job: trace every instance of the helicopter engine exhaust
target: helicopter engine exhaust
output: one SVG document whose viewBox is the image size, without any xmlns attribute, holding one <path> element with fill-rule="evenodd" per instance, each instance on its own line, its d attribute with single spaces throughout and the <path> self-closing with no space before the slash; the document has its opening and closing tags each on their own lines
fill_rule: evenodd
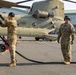
<svg viewBox="0 0 76 75">
<path fill-rule="evenodd" d="M 54 13 L 52 12 L 48 12 L 37 10 L 36 10 L 32 16 L 36 18 L 43 18 L 54 17 Z"/>
</svg>

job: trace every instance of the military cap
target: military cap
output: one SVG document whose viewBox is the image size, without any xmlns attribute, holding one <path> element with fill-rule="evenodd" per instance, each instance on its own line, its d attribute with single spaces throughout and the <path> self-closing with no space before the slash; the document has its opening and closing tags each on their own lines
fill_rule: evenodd
<svg viewBox="0 0 76 75">
<path fill-rule="evenodd" d="M 64 18 L 64 22 L 65 20 L 69 20 L 70 22 L 70 18 L 67 16 L 65 16 Z"/>
<path fill-rule="evenodd" d="M 12 17 L 14 17 L 16 15 L 12 12 L 11 11 L 8 15 Z"/>
</svg>

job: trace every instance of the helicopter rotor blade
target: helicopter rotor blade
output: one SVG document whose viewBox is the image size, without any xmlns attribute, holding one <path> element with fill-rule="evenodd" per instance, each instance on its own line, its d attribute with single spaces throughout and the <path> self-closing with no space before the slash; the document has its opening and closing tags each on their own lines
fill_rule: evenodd
<svg viewBox="0 0 76 75">
<path fill-rule="evenodd" d="M 65 1 L 73 3 L 76 3 L 75 1 L 67 0 L 62 0 Z"/>
<path fill-rule="evenodd" d="M 28 6 L 16 5 L 15 7 L 25 8 L 30 9 L 32 8 L 29 6 Z"/>
<path fill-rule="evenodd" d="M 14 6 L 15 7 L 25 8 L 30 9 L 32 7 L 28 6 L 19 5 L 17 4 L 12 2 L 4 1 L 2 0 L 0 3 L 0 7 L 4 7 L 9 8 Z"/>
<path fill-rule="evenodd" d="M 17 4 L 24 3 L 25 2 L 34 1 L 32 0 L 25 0 L 27 1 L 22 1 L 15 3 Z"/>
<path fill-rule="evenodd" d="M 0 3 L 0 7 L 5 7 L 9 8 L 16 5 L 16 3 L 5 1 L 1 0 Z"/>
</svg>

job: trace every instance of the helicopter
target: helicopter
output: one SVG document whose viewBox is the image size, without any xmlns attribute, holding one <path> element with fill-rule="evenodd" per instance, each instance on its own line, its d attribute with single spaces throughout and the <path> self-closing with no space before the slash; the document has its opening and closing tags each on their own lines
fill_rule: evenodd
<svg viewBox="0 0 76 75">
<path fill-rule="evenodd" d="M 32 5 L 32 7 L 28 6 L 23 6 L 18 4 L 30 1 L 31 1 L 33 0 L 29 0 L 17 2 L 15 3 L 7 1 L 1 0 L 0 1 L 0 7 L 11 8 L 12 6 L 17 7 L 25 8 L 30 9 L 29 13 L 25 15 L 16 15 L 16 17 L 15 17 L 18 23 L 17 34 L 19 36 L 27 36 L 31 37 L 29 36 L 35 37 L 35 38 L 37 41 L 42 38 L 42 39 L 46 38 L 49 34 L 50 33 L 55 30 L 59 28 L 62 23 L 64 22 L 63 17 L 64 19 L 64 3 L 59 0 L 48 0 L 36 2 L 35 1 Z M 5 35 L 8 33 L 6 32 L 7 28 L 4 28 L 0 27 L 0 35 Z M 5 13 L 0 14 L 4 17 L 8 17 L 6 16 L 9 14 Z"/>
</svg>

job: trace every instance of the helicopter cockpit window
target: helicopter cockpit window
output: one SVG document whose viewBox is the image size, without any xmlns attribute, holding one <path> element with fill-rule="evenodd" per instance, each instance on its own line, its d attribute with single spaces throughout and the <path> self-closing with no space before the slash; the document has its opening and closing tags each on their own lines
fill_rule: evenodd
<svg viewBox="0 0 76 75">
<path fill-rule="evenodd" d="M 42 11 L 38 10 L 36 10 L 32 16 L 36 18 L 43 18 L 44 19 L 50 17 L 54 17 L 54 13 L 52 12 L 49 13 L 49 12 Z"/>
</svg>

